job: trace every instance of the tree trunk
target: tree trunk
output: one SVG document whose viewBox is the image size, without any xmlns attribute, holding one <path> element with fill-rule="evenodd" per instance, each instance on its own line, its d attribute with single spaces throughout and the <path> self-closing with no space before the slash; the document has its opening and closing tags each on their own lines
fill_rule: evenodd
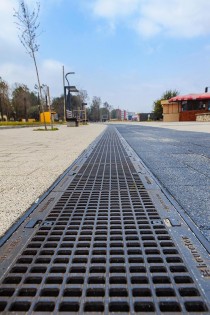
<svg viewBox="0 0 210 315">
<path fill-rule="evenodd" d="M 32 53 L 33 58 L 36 71 L 38 83 L 40 96 L 40 102 L 41 112 L 43 113 L 43 117 L 44 121 L 45 130 L 47 130 L 46 122 L 45 118 L 44 109 L 43 102 L 42 91 L 40 82 L 38 70 L 36 62 L 36 60 L 33 50 Z"/>
<path fill-rule="evenodd" d="M 1 119 L 3 122 L 3 114 L 2 103 L 1 94 L 0 97 L 0 111 Z"/>
</svg>

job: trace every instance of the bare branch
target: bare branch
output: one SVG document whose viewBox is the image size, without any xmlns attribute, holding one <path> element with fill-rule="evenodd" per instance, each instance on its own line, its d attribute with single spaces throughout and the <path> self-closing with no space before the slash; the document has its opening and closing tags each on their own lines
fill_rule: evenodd
<svg viewBox="0 0 210 315">
<path fill-rule="evenodd" d="M 15 17 L 17 21 L 16 23 L 21 34 L 19 36 L 20 41 L 26 50 L 26 52 L 30 54 L 31 57 L 33 57 L 33 54 L 38 51 L 39 47 L 37 43 L 37 36 L 38 36 L 37 32 L 39 28 L 40 24 L 38 21 L 39 14 L 40 10 L 40 3 L 36 1 L 36 8 L 34 8 L 30 13 L 30 11 L 27 5 L 24 1 L 25 0 L 21 0 L 20 3 L 19 9 L 17 12 L 14 8 L 14 17 Z"/>
<path fill-rule="evenodd" d="M 42 97 L 42 93 L 40 81 L 39 76 L 38 69 L 36 61 L 35 54 L 39 50 L 39 46 L 37 42 L 38 31 L 40 24 L 38 21 L 39 14 L 40 10 L 40 3 L 36 1 L 36 8 L 32 9 L 32 11 L 30 11 L 27 5 L 24 0 L 19 0 L 19 9 L 18 11 L 14 9 L 14 16 L 17 21 L 16 23 L 20 32 L 19 38 L 21 43 L 24 47 L 26 51 L 32 58 L 35 66 L 38 83 L 41 100 L 42 113 L 43 111 L 44 113 L 44 108 L 42 102 L 43 102 Z M 46 127 L 45 116 L 44 117 L 45 129 L 47 129 Z"/>
</svg>

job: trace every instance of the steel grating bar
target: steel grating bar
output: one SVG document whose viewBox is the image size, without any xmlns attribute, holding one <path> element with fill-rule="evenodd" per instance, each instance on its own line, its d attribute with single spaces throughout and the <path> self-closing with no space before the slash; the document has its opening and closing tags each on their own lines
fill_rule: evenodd
<svg viewBox="0 0 210 315">
<path fill-rule="evenodd" d="M 16 313 L 35 314 L 39 313 L 64 314 L 68 313 L 77 314 L 124 314 L 209 314 L 210 286 L 210 270 L 208 253 L 191 231 L 186 223 L 163 193 L 158 185 L 131 148 L 113 127 L 109 128 L 81 159 L 81 163 L 73 167 L 14 234 L 2 247 L 0 251 L 1 282 L 0 293 L 0 312 L 5 314 Z"/>
</svg>

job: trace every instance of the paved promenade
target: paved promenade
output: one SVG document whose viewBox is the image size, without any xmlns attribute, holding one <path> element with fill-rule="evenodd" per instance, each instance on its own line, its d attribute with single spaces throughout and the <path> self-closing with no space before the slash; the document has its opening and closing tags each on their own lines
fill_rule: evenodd
<svg viewBox="0 0 210 315">
<path fill-rule="evenodd" d="M 202 132 L 205 133 L 210 133 L 210 122 L 143 122 L 119 123 L 117 124 L 134 125 L 149 127 L 156 127 L 160 128 L 176 130 L 181 131 Z"/>
<path fill-rule="evenodd" d="M 185 123 L 161 124 L 127 125 L 116 125 L 120 133 L 143 161 L 165 189 L 178 203 L 182 208 L 185 214 L 186 213 L 210 242 L 210 133 L 210 124 Z"/>
<path fill-rule="evenodd" d="M 129 315 L 144 314 L 160 315 L 165 314 L 199 315 L 210 314 L 210 285 L 209 278 L 210 264 L 208 252 L 209 247 L 199 233 L 195 233 L 164 195 L 162 188 L 157 185 L 134 151 L 121 137 L 129 135 L 136 139 L 135 148 L 140 137 L 142 151 L 147 147 L 148 139 L 142 140 L 142 133 L 146 139 L 148 132 L 150 140 L 154 135 L 167 134 L 160 139 L 168 141 L 169 137 L 179 134 L 188 139 L 185 134 L 210 140 L 210 134 L 193 132 L 183 132 L 166 129 L 138 126 L 124 125 L 109 126 L 104 134 L 83 155 L 64 175 L 62 179 L 30 215 L 0 248 L 0 313 L 5 314 L 49 314 L 53 315 L 66 314 L 88 315 L 93 314 L 114 315 L 125 314 Z M 156 156 L 162 157 L 162 150 L 156 151 Z M 197 234 L 202 241 L 200 244 Z"/>
<path fill-rule="evenodd" d="M 0 206 L 0 236 L 2 236 L 6 231 L 36 200 L 40 196 L 50 187 L 53 183 L 72 163 L 82 152 L 107 126 L 100 124 L 92 124 L 85 126 L 81 126 L 78 128 L 68 128 L 65 126 L 60 126 L 58 131 L 49 132 L 39 131 L 34 131 L 34 128 L 0 129 L 0 193 L 1 197 Z"/>
<path fill-rule="evenodd" d="M 53 183 L 72 163 L 82 152 L 106 127 L 106 125 L 100 124 L 92 124 L 76 128 L 68 128 L 65 126 L 60 126 L 59 131 L 51 132 L 45 132 L 33 131 L 33 128 L 0 129 L 0 193 L 1 197 L 0 208 L 0 236 L 4 234 L 9 227 L 36 201 Z M 203 132 L 210 133 L 210 123 L 185 122 L 181 123 L 147 123 L 126 123 L 126 125 L 139 125 L 188 131 Z"/>
</svg>

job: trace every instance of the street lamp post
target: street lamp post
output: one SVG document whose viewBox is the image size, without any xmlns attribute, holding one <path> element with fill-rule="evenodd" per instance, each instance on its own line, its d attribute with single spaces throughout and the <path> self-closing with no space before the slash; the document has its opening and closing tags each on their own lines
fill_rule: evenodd
<svg viewBox="0 0 210 315">
<path fill-rule="evenodd" d="M 68 84 L 66 87 L 64 84 L 64 100 L 65 98 L 64 104 L 65 110 L 64 108 L 66 115 L 66 121 L 71 121 L 71 120 L 76 122 L 77 125 L 77 117 L 73 117 L 73 111 L 71 109 L 71 92 L 73 93 L 77 92 L 75 93 L 79 92 L 75 86 L 70 86 L 70 84 L 67 77 L 68 77 L 69 74 L 75 74 L 75 72 L 68 72 L 67 74 L 66 72 L 65 78 Z M 68 90 L 68 95 L 67 93 Z M 68 127 L 68 124 L 67 125 Z"/>
<path fill-rule="evenodd" d="M 66 121 L 69 117 L 67 116 L 70 115 L 70 96 L 71 98 L 70 91 L 70 85 L 67 77 L 71 74 L 75 74 L 75 72 L 68 72 L 67 74 L 66 72 L 65 78 L 68 84 L 66 87 L 64 84 L 64 101 L 65 99 L 64 104 L 64 115 Z M 65 100 L 67 100 L 67 96 L 66 91 L 68 88 L 68 102 Z"/>
<path fill-rule="evenodd" d="M 71 74 L 75 74 L 75 72 L 68 72 L 67 74 L 66 72 L 65 78 L 68 84 L 68 86 L 70 86 L 69 82 L 67 78 L 68 75 Z"/>
<path fill-rule="evenodd" d="M 65 123 L 66 121 L 66 100 L 65 96 L 64 94 L 63 100 L 64 100 L 63 105 L 63 119 Z M 65 95 L 65 73 L 64 66 L 62 67 L 63 79 L 63 85 L 64 93 Z"/>
<path fill-rule="evenodd" d="M 85 125 L 87 122 L 87 118 L 86 107 L 84 107 L 88 104 L 83 102 L 82 105 L 82 109 L 84 112 L 85 123 L 84 121 Z"/>
</svg>

